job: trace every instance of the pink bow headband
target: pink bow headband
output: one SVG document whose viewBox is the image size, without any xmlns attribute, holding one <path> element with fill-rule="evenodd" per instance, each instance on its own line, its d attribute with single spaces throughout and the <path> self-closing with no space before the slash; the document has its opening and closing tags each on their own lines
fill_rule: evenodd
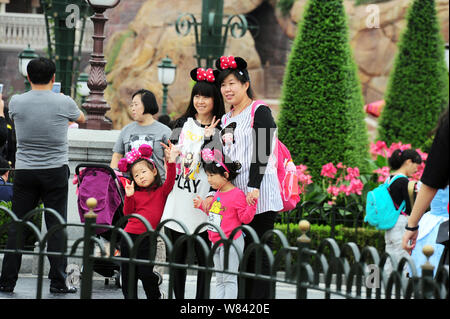
<svg viewBox="0 0 450 319">
<path fill-rule="evenodd" d="M 198 81 L 205 81 L 213 83 L 215 82 L 215 79 L 213 71 L 211 68 L 206 69 L 206 70 L 203 68 L 197 68 L 197 73 L 196 77 Z"/>
<path fill-rule="evenodd" d="M 147 144 L 143 144 L 138 148 L 140 149 L 133 148 L 130 152 L 126 153 L 125 157 L 119 160 L 118 167 L 121 172 L 126 172 L 128 171 L 130 166 L 137 160 L 141 158 L 144 158 L 152 163 L 154 162 L 150 158 L 153 152 L 153 150 L 151 146 Z"/>
<path fill-rule="evenodd" d="M 214 149 L 214 151 L 208 148 L 204 148 L 201 153 L 202 155 L 202 159 L 205 161 L 211 161 L 216 162 L 217 167 L 218 166 L 222 166 L 228 173 L 230 173 L 229 169 L 226 166 L 223 161 L 223 154 L 218 150 Z"/>
</svg>

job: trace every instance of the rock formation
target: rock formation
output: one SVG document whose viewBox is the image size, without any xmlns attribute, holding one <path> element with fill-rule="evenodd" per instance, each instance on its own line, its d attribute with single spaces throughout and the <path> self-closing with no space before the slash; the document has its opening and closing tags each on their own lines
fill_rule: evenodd
<svg viewBox="0 0 450 319">
<path fill-rule="evenodd" d="M 104 92 L 111 109 L 107 114 L 113 121 L 113 128 L 120 129 L 131 121 L 128 108 L 132 93 L 141 88 L 149 89 L 154 93 L 160 105 L 162 100 L 162 85 L 158 82 L 157 66 L 166 55 L 177 65 L 175 82 L 168 87 L 168 113 L 174 113 L 175 117 L 183 113 L 188 105 L 191 87 L 191 81 L 189 75 L 190 70 L 198 65 L 194 57 L 195 52 L 194 29 L 185 37 L 176 34 L 174 23 L 182 13 L 193 13 L 200 21 L 201 1 L 149 0 L 144 3 L 127 29 L 113 33 L 104 52 L 108 61 L 107 72 L 108 89 Z M 253 88 L 257 93 L 262 91 L 263 85 L 263 72 L 260 59 L 255 49 L 254 40 L 248 31 L 243 38 L 235 39 L 230 36 L 228 38 L 225 54 L 245 57 L 248 63 L 248 67 L 252 80 Z M 263 0 L 242 1 L 236 0 L 225 1 L 224 14 L 232 14 L 245 13 L 254 9 L 260 5 Z"/>
</svg>

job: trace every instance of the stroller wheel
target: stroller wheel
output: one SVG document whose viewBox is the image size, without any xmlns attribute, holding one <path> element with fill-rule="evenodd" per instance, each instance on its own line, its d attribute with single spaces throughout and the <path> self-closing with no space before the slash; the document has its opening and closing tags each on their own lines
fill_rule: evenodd
<svg viewBox="0 0 450 319">
<path fill-rule="evenodd" d="M 120 276 L 120 272 L 116 271 L 115 278 L 114 276 L 115 280 L 115 285 L 117 288 L 121 288 Z"/>
</svg>

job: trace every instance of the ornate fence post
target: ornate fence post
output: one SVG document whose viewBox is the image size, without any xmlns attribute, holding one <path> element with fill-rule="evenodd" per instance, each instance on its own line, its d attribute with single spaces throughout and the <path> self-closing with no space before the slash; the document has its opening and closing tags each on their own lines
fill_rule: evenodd
<svg viewBox="0 0 450 319">
<path fill-rule="evenodd" d="M 434 269 L 435 267 L 429 262 L 429 258 L 434 254 L 434 248 L 430 245 L 425 245 L 422 250 L 423 254 L 427 257 L 427 261 L 421 266 L 422 272 L 422 276 L 420 288 L 422 296 L 422 298 L 428 299 L 433 298 L 434 286 L 432 283 L 433 281 L 433 275 Z"/>
<path fill-rule="evenodd" d="M 89 212 L 84 215 L 85 221 L 84 233 L 83 250 L 83 270 L 82 275 L 81 286 L 80 299 L 91 299 L 92 290 L 93 268 L 93 262 L 90 257 L 93 253 L 94 247 L 91 238 L 95 233 L 93 229 L 92 225 L 96 223 L 97 214 L 93 210 L 97 205 L 97 200 L 94 198 L 90 198 L 85 202 L 89 208 Z"/>
<path fill-rule="evenodd" d="M 303 268 L 301 264 L 302 264 L 304 256 L 303 250 L 308 249 L 310 244 L 311 240 L 306 234 L 310 228 L 310 223 L 304 219 L 299 222 L 299 228 L 302 234 L 302 235 L 297 238 L 298 251 L 297 264 L 297 299 L 307 299 L 307 288 L 302 288 L 301 285 L 307 278 L 307 275 L 305 271 L 302 271 Z"/>
</svg>

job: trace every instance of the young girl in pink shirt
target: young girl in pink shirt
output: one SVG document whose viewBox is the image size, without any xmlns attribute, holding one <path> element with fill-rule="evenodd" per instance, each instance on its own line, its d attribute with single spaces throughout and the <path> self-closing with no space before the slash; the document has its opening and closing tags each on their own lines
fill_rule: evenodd
<svg viewBox="0 0 450 319">
<path fill-rule="evenodd" d="M 238 188 L 231 183 L 238 174 L 241 164 L 236 161 L 232 162 L 228 157 L 225 158 L 223 154 L 218 150 L 204 149 L 202 152 L 202 158 L 205 171 L 210 185 L 217 190 L 211 205 L 207 205 L 201 197 L 197 196 L 194 200 L 194 206 L 204 211 L 208 216 L 208 222 L 215 226 L 209 226 L 208 231 L 209 238 L 213 245 L 222 238 L 218 230 L 220 228 L 228 239 L 233 230 L 243 224 L 251 223 L 256 211 L 257 199 L 252 205 L 248 205 L 246 199 L 246 195 Z M 237 298 L 237 276 L 232 274 L 222 273 L 220 271 L 224 270 L 224 246 L 222 245 L 215 251 L 213 259 L 216 268 L 219 272 L 216 272 L 216 299 L 233 299 Z M 244 247 L 244 241 L 242 231 L 238 231 L 233 238 L 235 247 L 230 246 L 228 265 L 228 271 L 237 273 L 239 265 L 239 255 L 236 250 L 242 255 Z"/>
</svg>

